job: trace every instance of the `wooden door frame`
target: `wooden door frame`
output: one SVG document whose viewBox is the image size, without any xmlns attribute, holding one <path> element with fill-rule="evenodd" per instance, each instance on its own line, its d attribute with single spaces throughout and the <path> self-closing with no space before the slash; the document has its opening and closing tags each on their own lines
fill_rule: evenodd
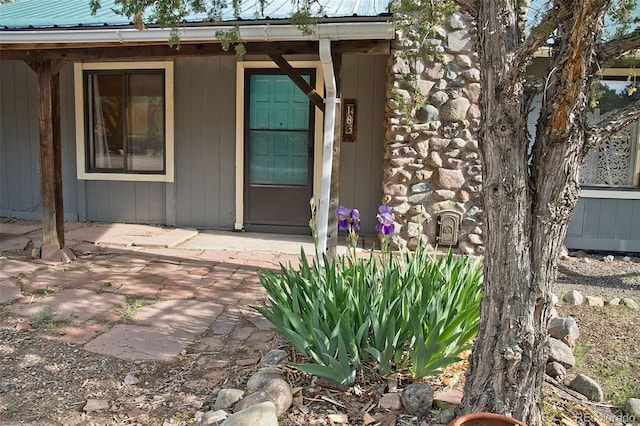
<svg viewBox="0 0 640 426">
<path fill-rule="evenodd" d="M 245 109 L 245 70 L 260 68 L 279 68 L 277 64 L 271 61 L 249 61 L 245 62 L 238 62 L 236 70 L 236 139 L 235 172 L 235 215 L 234 230 L 239 231 L 244 230 L 244 177 Z M 322 112 L 318 108 L 314 108 L 315 119 L 313 132 L 314 146 L 313 173 L 313 196 L 316 197 L 320 190 L 322 157 L 322 139 L 324 118 Z M 324 79 L 322 71 L 322 65 L 320 61 L 293 61 L 289 63 L 295 68 L 315 69 L 316 75 L 315 90 L 320 96 L 324 96 Z"/>
</svg>

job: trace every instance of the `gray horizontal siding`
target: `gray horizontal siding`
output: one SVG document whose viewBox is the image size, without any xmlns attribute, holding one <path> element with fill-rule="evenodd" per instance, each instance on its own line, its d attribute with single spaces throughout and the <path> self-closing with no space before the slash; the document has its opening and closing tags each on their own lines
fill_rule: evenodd
<svg viewBox="0 0 640 426">
<path fill-rule="evenodd" d="M 581 198 L 577 205 L 567 231 L 565 242 L 568 248 L 573 249 L 619 251 L 628 252 L 640 252 L 640 200 L 595 198 Z"/>
</svg>

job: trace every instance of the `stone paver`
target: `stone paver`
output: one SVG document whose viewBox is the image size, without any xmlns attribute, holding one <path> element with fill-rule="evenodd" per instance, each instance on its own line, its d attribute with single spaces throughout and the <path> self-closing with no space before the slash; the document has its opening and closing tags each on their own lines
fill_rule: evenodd
<svg viewBox="0 0 640 426">
<path fill-rule="evenodd" d="M 255 273 L 260 269 L 279 269 L 279 263 L 296 263 L 302 245 L 307 253 L 313 253 L 310 237 L 221 232 L 198 233 L 194 230 L 164 228 L 144 225 L 65 223 L 65 242 L 79 258 L 67 265 L 39 264 L 32 260 L 0 259 L 0 303 L 13 303 L 6 308 L 23 317 L 36 317 L 45 310 L 73 323 L 61 327 L 61 342 L 84 345 L 85 350 L 129 360 L 171 360 L 194 342 L 200 352 L 238 348 L 249 357 L 269 350 L 275 336 L 270 324 L 250 307 L 264 303 L 266 296 Z M 40 224 L 18 223 L 3 224 L 0 230 L 2 246 L 23 249 L 30 242 L 37 247 L 41 245 Z M 123 309 L 137 299 L 144 299 L 145 306 L 135 309 L 131 324 L 123 324 Z"/>
<path fill-rule="evenodd" d="M 55 314 L 58 318 L 71 321 L 84 322 L 100 314 L 109 309 L 116 307 L 124 307 L 126 303 L 124 296 L 108 293 L 98 294 L 89 290 L 81 289 L 67 289 L 54 294 L 50 296 L 39 299 L 33 303 L 22 305 L 17 305 L 9 309 L 13 312 L 25 316 L 37 316 L 46 311 L 51 314 Z"/>
<path fill-rule="evenodd" d="M 0 283 L 0 304 L 5 304 L 22 298 L 21 290 L 19 286 L 15 284 L 10 280 L 2 280 Z"/>
<path fill-rule="evenodd" d="M 0 234 L 11 235 L 24 235 L 40 229 L 40 225 L 35 223 L 0 223 Z"/>
<path fill-rule="evenodd" d="M 224 310 L 224 306 L 210 302 L 204 302 L 193 300 L 168 300 L 143 307 L 137 310 L 133 319 L 136 324 L 141 325 L 148 325 L 157 327 L 183 331 L 187 333 L 195 334 L 204 333 L 215 320 L 218 315 Z"/>
<path fill-rule="evenodd" d="M 17 236 L 15 237 L 0 237 L 0 252 L 5 251 L 9 251 L 24 250 L 30 241 L 30 238 L 22 236 Z"/>
<path fill-rule="evenodd" d="M 3 259 L 0 263 L 0 279 L 4 279 L 8 278 L 22 274 L 32 272 L 43 267 L 43 266 L 32 262 L 18 261 L 20 260 Z"/>
<path fill-rule="evenodd" d="M 146 360 L 169 361 L 181 353 L 193 340 L 195 336 L 177 332 L 170 332 L 132 325 L 124 325 L 120 324 L 86 344 L 83 349 L 91 352 L 108 355 L 128 360 Z"/>
</svg>

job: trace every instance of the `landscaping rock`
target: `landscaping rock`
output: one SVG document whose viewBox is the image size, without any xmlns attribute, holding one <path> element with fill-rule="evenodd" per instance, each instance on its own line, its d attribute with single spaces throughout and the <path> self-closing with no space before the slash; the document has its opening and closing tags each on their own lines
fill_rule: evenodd
<svg viewBox="0 0 640 426">
<path fill-rule="evenodd" d="M 216 398 L 214 405 L 214 410 L 221 410 L 229 408 L 242 399 L 245 394 L 245 391 L 238 389 L 221 389 Z"/>
<path fill-rule="evenodd" d="M 280 379 L 286 381 L 286 376 L 280 368 L 274 367 L 265 367 L 250 377 L 246 385 L 248 392 L 254 392 L 259 391 L 267 386 L 271 380 L 276 379 Z"/>
<path fill-rule="evenodd" d="M 633 299 L 626 297 L 621 300 L 621 303 L 628 307 L 628 308 L 633 310 L 636 311 L 640 310 L 640 307 L 637 302 L 636 303 Z"/>
<path fill-rule="evenodd" d="M 384 409 L 393 410 L 398 410 L 402 409 L 402 405 L 401 398 L 400 394 L 394 393 L 384 394 L 379 400 L 379 406 Z"/>
<path fill-rule="evenodd" d="M 245 426 L 249 425 L 272 426 L 278 426 L 278 423 L 275 405 L 271 401 L 267 401 L 254 405 L 250 406 L 228 417 L 220 426 Z"/>
<path fill-rule="evenodd" d="M 573 367 L 575 364 L 575 358 L 569 346 L 563 342 L 559 340 L 552 337 L 548 337 L 549 352 L 549 356 L 548 361 L 551 362 L 555 361 L 560 363 L 566 367 Z"/>
<path fill-rule="evenodd" d="M 348 424 L 348 415 L 343 413 L 337 413 L 335 414 L 329 414 L 328 417 L 332 424 Z"/>
<path fill-rule="evenodd" d="M 405 410 L 407 413 L 421 417 L 428 415 L 430 413 L 434 394 L 432 387 L 428 384 L 420 383 L 412 384 L 406 387 L 402 393 L 401 400 Z"/>
<path fill-rule="evenodd" d="M 442 410 L 439 415 L 439 422 L 442 424 L 449 424 L 456 416 L 456 414 L 455 409 L 451 408 L 447 408 L 449 409 Z"/>
<path fill-rule="evenodd" d="M 84 407 L 83 406 L 83 411 L 88 412 L 92 412 L 96 411 L 105 410 L 109 408 L 109 404 L 108 401 L 99 399 L 88 399 Z"/>
<path fill-rule="evenodd" d="M 272 379 L 266 387 L 259 391 L 246 396 L 236 403 L 235 410 L 243 410 L 251 406 L 257 405 L 265 402 L 269 402 L 273 403 L 276 409 L 277 418 L 282 415 L 291 407 L 293 400 L 292 390 L 287 382 L 281 379 Z"/>
<path fill-rule="evenodd" d="M 139 383 L 140 381 L 135 375 L 131 374 L 127 374 L 124 379 L 124 384 L 129 385 L 135 385 Z"/>
<path fill-rule="evenodd" d="M 631 417 L 634 417 L 634 420 L 628 419 L 631 421 L 636 421 L 640 420 L 640 398 L 629 398 L 626 402 L 623 408 L 624 412 Z"/>
<path fill-rule="evenodd" d="M 583 295 L 579 292 L 575 290 L 571 290 L 565 294 L 563 298 L 563 301 L 569 305 L 578 306 L 582 304 L 584 300 Z"/>
<path fill-rule="evenodd" d="M 202 419 L 200 422 L 200 426 L 206 426 L 215 425 L 222 421 L 223 421 L 229 417 L 229 415 L 226 411 L 222 410 L 218 410 L 214 411 L 210 411 L 204 414 Z"/>
<path fill-rule="evenodd" d="M 288 356 L 286 350 L 275 349 L 270 351 L 262 357 L 258 364 L 258 368 L 262 368 L 264 367 L 277 365 L 286 362 Z"/>
<path fill-rule="evenodd" d="M 546 368 L 546 374 L 557 380 L 561 382 L 563 381 L 567 374 L 567 370 L 561 363 L 554 361 L 547 363 Z"/>
<path fill-rule="evenodd" d="M 578 325 L 573 317 L 555 317 L 550 320 L 548 328 L 548 332 L 550 336 L 556 339 L 561 340 L 565 339 L 567 336 L 574 340 L 578 339 L 580 334 Z"/>
<path fill-rule="evenodd" d="M 602 307 L 604 306 L 604 302 L 603 298 L 596 296 L 586 296 L 585 299 L 587 305 L 597 307 Z"/>
<path fill-rule="evenodd" d="M 579 374 L 570 382 L 569 387 L 572 389 L 585 396 L 590 400 L 596 402 L 600 402 L 604 399 L 604 395 L 601 387 L 591 378 L 583 374 Z"/>
</svg>

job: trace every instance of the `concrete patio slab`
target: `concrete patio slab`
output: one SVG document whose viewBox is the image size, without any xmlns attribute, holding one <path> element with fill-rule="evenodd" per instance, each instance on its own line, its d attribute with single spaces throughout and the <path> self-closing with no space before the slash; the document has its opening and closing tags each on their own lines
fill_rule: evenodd
<svg viewBox="0 0 640 426">
<path fill-rule="evenodd" d="M 198 235 L 198 231 L 194 229 L 180 228 L 175 228 L 177 229 L 170 230 L 151 236 L 143 237 L 133 242 L 134 246 L 153 248 L 151 247 L 160 248 L 173 248 L 193 238 Z"/>
<path fill-rule="evenodd" d="M 117 247 L 131 247 L 135 241 L 145 237 L 149 237 L 162 233 L 162 228 L 154 227 L 143 225 L 121 224 L 109 224 L 107 225 L 98 225 L 73 229 L 68 232 L 69 238 L 73 240 L 80 241 L 90 242 L 97 245 L 103 245 Z"/>
<path fill-rule="evenodd" d="M 224 310 L 224 306 L 211 302 L 205 302 L 194 300 L 168 300 L 143 307 L 137 310 L 133 319 L 136 324 L 141 325 L 150 325 L 156 327 L 182 331 L 187 333 L 196 334 L 203 333 L 215 320 Z"/>
<path fill-rule="evenodd" d="M 11 302 L 19 299 L 23 297 L 21 293 L 21 290 L 19 286 L 15 284 L 10 280 L 2 280 L 0 283 L 0 304 L 10 303 Z"/>
<path fill-rule="evenodd" d="M 24 305 L 17 305 L 11 308 L 10 311 L 23 316 L 36 316 L 45 310 L 49 311 L 61 319 L 71 321 L 84 322 L 95 317 L 111 308 L 126 306 L 126 300 L 125 296 L 111 293 L 106 293 L 98 294 L 94 291 L 82 289 L 67 289 L 36 301 L 36 302 Z"/>
<path fill-rule="evenodd" d="M 133 325 L 116 325 L 110 330 L 91 341 L 84 346 L 84 350 L 100 354 L 108 355 L 127 360 L 169 361 L 181 353 L 191 342 L 194 336 L 179 332 L 171 332 L 155 330 L 150 328 Z"/>
</svg>

